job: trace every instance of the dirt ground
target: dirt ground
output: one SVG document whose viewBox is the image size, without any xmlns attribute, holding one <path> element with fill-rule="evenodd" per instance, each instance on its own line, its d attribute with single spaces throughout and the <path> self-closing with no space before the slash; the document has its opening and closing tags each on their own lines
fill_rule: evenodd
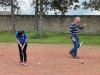
<svg viewBox="0 0 100 75">
<path fill-rule="evenodd" d="M 19 55 L 17 45 L 16 43 L 0 43 L 0 55 L 4 55 L 2 56 L 0 56 L 0 75 L 100 75 L 100 47 L 98 46 L 87 46 L 83 45 L 78 51 L 78 57 L 79 55 L 80 59 L 73 59 L 71 55 L 68 54 L 69 50 L 74 46 L 70 45 L 63 45 L 47 44 L 29 44 L 28 47 L 27 51 L 28 59 L 28 65 L 26 66 L 20 65 L 18 64 L 19 60 Z M 38 63 L 41 63 L 41 65 L 38 65 Z M 83 62 L 83 64 L 80 63 Z"/>
</svg>

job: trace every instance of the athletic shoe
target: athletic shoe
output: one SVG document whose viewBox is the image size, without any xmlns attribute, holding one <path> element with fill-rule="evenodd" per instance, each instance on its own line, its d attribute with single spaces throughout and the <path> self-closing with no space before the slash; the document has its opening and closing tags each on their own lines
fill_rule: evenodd
<svg viewBox="0 0 100 75">
<path fill-rule="evenodd" d="M 24 66 L 27 66 L 27 64 L 24 64 Z"/>
<path fill-rule="evenodd" d="M 82 46 L 83 42 L 81 42 L 80 44 L 80 48 Z"/>
<path fill-rule="evenodd" d="M 18 64 L 25 64 L 23 62 L 19 62 Z"/>
<path fill-rule="evenodd" d="M 24 66 L 27 66 L 27 63 L 25 61 Z"/>
<path fill-rule="evenodd" d="M 76 56 L 73 58 L 77 59 L 81 59 L 79 57 Z"/>
<path fill-rule="evenodd" d="M 69 52 L 70 55 L 73 56 L 73 53 Z"/>
</svg>

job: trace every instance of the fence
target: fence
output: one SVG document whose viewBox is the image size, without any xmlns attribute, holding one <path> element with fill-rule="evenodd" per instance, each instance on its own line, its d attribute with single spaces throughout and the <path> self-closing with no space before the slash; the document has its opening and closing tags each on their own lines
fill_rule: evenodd
<svg viewBox="0 0 100 75">
<path fill-rule="evenodd" d="M 44 16 L 43 21 L 43 30 L 46 31 L 52 31 L 59 32 L 63 32 L 67 33 L 69 31 L 69 27 L 70 25 L 73 21 L 76 16 L 55 16 L 51 15 L 49 16 Z M 85 30 L 80 31 L 80 33 L 93 34 L 100 34 L 100 24 L 99 26 L 100 22 L 100 16 L 90 16 L 82 15 L 84 16 L 79 16 L 81 17 L 81 21 L 80 25 L 83 25 L 85 23 L 87 24 L 87 28 L 83 29 Z M 21 15 L 16 15 L 15 18 L 15 23 L 16 27 L 15 25 L 16 30 L 23 29 L 26 31 L 34 31 L 34 28 L 35 16 L 29 15 L 23 15 L 19 16 Z M 7 15 L 1 15 L 0 18 L 0 31 L 11 31 L 11 26 L 12 28 L 11 21 L 11 17 L 10 15 L 6 16 Z"/>
</svg>

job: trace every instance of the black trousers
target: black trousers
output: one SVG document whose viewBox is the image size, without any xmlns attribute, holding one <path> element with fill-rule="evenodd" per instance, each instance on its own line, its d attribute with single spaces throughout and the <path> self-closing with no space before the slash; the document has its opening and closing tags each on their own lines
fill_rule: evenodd
<svg viewBox="0 0 100 75">
<path fill-rule="evenodd" d="M 20 58 L 21 63 L 22 62 L 27 62 L 27 56 L 26 52 L 27 48 L 27 44 L 25 44 L 23 51 L 18 43 L 19 52 Z M 23 61 L 23 59 L 24 59 L 24 60 Z"/>
</svg>

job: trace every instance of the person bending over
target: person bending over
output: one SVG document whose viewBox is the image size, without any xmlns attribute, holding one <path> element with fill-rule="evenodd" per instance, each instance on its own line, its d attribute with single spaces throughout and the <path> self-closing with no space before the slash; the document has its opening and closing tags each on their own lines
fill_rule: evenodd
<svg viewBox="0 0 100 75">
<path fill-rule="evenodd" d="M 26 67 L 27 63 L 27 56 L 26 52 L 28 43 L 28 37 L 26 33 L 25 34 L 24 30 L 19 30 L 21 31 L 16 32 L 16 42 L 17 40 L 19 50 L 20 60 L 19 64 L 24 64 Z"/>
</svg>

